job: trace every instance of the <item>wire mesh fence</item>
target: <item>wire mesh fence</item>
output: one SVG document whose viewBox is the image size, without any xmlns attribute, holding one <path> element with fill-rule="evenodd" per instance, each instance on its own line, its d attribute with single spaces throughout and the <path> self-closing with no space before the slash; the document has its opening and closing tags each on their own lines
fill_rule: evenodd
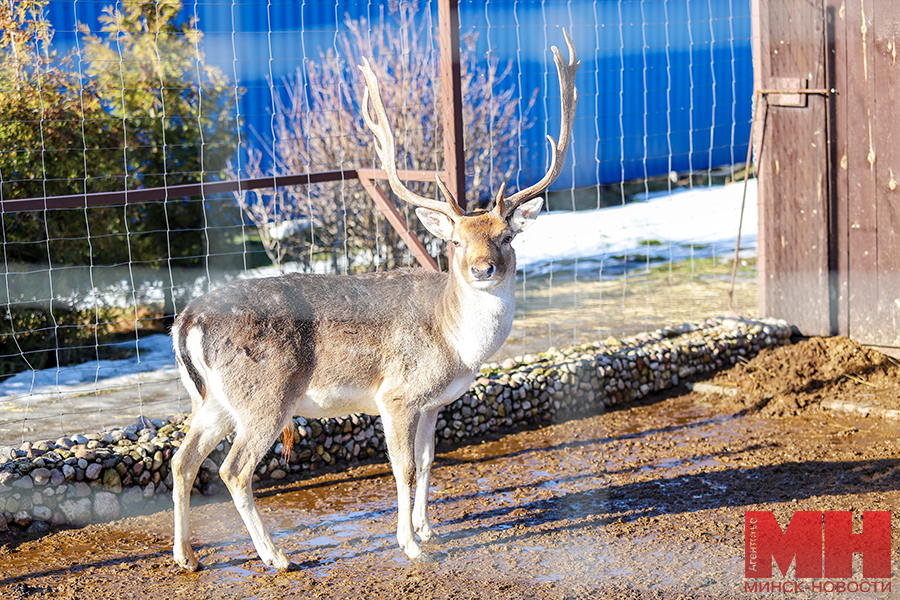
<svg viewBox="0 0 900 600">
<path fill-rule="evenodd" d="M 379 167 L 358 110 L 364 84 L 355 67 L 365 55 L 377 66 L 396 133 L 400 169 L 441 172 L 443 164 L 437 1 L 329 3 L 69 0 L 57 2 L 24 0 L 0 4 L 0 197 L 3 238 L 3 316 L 0 333 L 0 445 L 127 424 L 139 416 L 158 418 L 190 409 L 166 335 L 171 320 L 189 300 L 226 281 L 292 270 L 347 273 L 412 265 L 416 259 L 356 179 L 355 170 Z M 725 312 L 741 202 L 748 201 L 733 308 L 751 316 L 755 311 L 755 186 L 726 185 L 742 178 L 751 116 L 750 4 L 747 0 L 518 1 L 459 2 L 466 188 L 469 209 L 485 205 L 504 181 L 514 190 L 535 182 L 547 169 L 546 137 L 559 131 L 559 96 L 550 47 L 563 44 L 562 27 L 571 32 L 582 62 L 577 81 L 580 98 L 573 140 L 563 172 L 549 194 L 547 213 L 515 243 L 519 254 L 518 312 L 511 337 L 497 359 L 695 320 Z M 435 258 L 444 251 L 398 200 L 397 207 Z M 334 174 L 312 184 L 282 185 L 303 173 Z M 433 183 L 409 182 L 420 194 L 436 196 Z"/>
</svg>

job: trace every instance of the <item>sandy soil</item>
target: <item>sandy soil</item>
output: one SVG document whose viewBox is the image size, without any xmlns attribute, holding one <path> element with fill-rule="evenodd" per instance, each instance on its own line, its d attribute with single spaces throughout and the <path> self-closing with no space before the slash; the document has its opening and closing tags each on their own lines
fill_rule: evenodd
<svg viewBox="0 0 900 600">
<path fill-rule="evenodd" d="M 442 538 L 428 546 L 429 560 L 410 563 L 395 544 L 395 488 L 384 461 L 257 491 L 258 503 L 279 544 L 301 568 L 281 575 L 261 564 L 228 498 L 197 499 L 193 509 L 195 546 L 206 567 L 196 574 L 180 573 L 171 559 L 171 510 L 73 530 L 56 531 L 37 540 L 13 540 L 0 545 L 0 597 L 72 599 L 155 598 L 474 598 L 744 598 L 744 548 L 743 515 L 746 510 L 773 510 L 783 526 L 796 510 L 890 510 L 900 502 L 900 457 L 895 447 L 900 425 L 890 420 L 852 416 L 819 409 L 825 398 L 896 405 L 900 368 L 896 363 L 841 338 L 807 341 L 767 353 L 716 378 L 719 389 L 737 389 L 737 395 L 689 393 L 683 388 L 602 414 L 502 436 L 459 448 L 441 448 L 433 476 L 432 517 Z M 895 539 L 892 564 L 896 565 L 900 546 Z"/>
</svg>

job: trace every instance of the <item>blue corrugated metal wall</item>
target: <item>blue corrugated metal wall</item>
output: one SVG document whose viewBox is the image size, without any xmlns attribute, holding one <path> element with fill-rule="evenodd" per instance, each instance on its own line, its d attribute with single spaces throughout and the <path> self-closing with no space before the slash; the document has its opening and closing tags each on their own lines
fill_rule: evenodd
<svg viewBox="0 0 900 600">
<path fill-rule="evenodd" d="M 567 1 L 461 0 L 460 7 L 461 30 L 479 34 L 476 50 L 481 60 L 493 57 L 512 63 L 511 81 L 528 95 L 536 88 L 541 92 L 530 116 L 536 125 L 524 133 L 522 142 L 532 157 L 515 182 L 522 186 L 542 175 L 546 167 L 545 134 L 557 135 L 559 124 L 558 87 L 549 46 L 565 46 L 560 29 L 566 26 L 575 40 L 582 63 L 578 77 L 580 101 L 572 148 L 555 190 L 608 183 L 678 171 L 703 170 L 740 161 L 746 152 L 751 112 L 752 82 L 750 0 L 619 0 Z M 194 2 L 184 0 L 184 14 L 198 17 L 208 61 L 236 78 L 247 91 L 240 108 L 247 130 L 269 131 L 272 97 L 266 77 L 270 75 L 277 81 L 308 59 L 317 59 L 320 49 L 333 47 L 335 33 L 346 16 L 376 19 L 389 2 L 382 0 L 367 2 Z M 50 2 L 48 12 L 57 32 L 54 44 L 63 50 L 75 45 L 76 20 L 95 28 L 100 10 L 114 2 L 65 0 Z M 419 3 L 437 24 L 435 1 Z M 255 136 L 242 135 L 246 144 Z"/>
</svg>

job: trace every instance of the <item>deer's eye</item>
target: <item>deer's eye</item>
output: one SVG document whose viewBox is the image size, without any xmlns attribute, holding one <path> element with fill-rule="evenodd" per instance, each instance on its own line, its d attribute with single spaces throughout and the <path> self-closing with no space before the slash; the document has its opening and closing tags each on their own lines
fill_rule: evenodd
<svg viewBox="0 0 900 600">
<path fill-rule="evenodd" d="M 507 235 L 507 236 L 503 238 L 502 243 L 503 244 L 510 244 L 513 238 L 511 235 Z"/>
</svg>

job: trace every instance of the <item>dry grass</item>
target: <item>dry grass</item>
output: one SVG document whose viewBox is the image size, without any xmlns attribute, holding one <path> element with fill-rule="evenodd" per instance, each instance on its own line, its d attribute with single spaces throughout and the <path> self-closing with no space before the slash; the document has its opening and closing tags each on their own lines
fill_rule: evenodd
<svg viewBox="0 0 900 600">
<path fill-rule="evenodd" d="M 570 274 L 519 280 L 517 292 L 517 313 L 511 335 L 494 359 L 544 351 L 553 346 L 563 347 L 602 340 L 723 315 L 728 312 L 728 290 L 730 286 L 731 262 L 723 265 L 710 258 L 633 270 L 613 278 L 597 279 L 597 274 L 574 277 Z M 739 266 L 734 292 L 734 311 L 745 317 L 758 317 L 756 263 L 754 258 Z"/>
</svg>

